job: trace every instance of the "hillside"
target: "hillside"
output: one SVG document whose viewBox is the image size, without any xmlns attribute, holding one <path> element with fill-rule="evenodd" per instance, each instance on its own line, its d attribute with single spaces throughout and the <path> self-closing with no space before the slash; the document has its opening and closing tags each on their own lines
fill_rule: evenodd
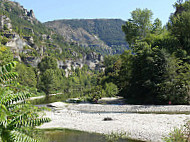
<svg viewBox="0 0 190 142">
<path fill-rule="evenodd" d="M 125 24 L 125 21 L 118 19 L 75 19 L 71 20 L 57 20 L 44 23 L 47 27 L 54 29 L 55 31 L 61 35 L 68 41 L 74 41 L 78 43 L 83 46 L 88 46 L 97 51 L 98 52 L 105 54 L 116 54 L 124 52 L 122 51 L 126 49 L 127 49 L 127 44 L 125 40 L 125 36 L 121 29 L 121 25 Z"/>
<path fill-rule="evenodd" d="M 72 65 L 74 68 L 81 67 L 85 64 L 89 65 L 90 69 L 97 69 L 96 65 L 100 67 L 99 62 L 103 60 L 101 56 L 89 48 L 80 46 L 76 43 L 66 41 L 62 36 L 56 33 L 52 30 L 43 25 L 41 22 L 36 19 L 33 10 L 28 10 L 26 9 L 18 3 L 7 0 L 0 0 L 0 6 L 1 4 L 0 11 L 0 43 L 10 48 L 13 52 L 15 58 L 20 61 L 33 66 L 37 66 L 45 56 L 50 56 L 56 59 L 58 63 L 59 68 L 70 69 Z"/>
</svg>

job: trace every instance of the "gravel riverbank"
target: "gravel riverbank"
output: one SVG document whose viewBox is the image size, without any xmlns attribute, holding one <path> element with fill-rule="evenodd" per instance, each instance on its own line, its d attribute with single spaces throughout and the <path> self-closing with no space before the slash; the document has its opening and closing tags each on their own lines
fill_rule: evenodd
<svg viewBox="0 0 190 142">
<path fill-rule="evenodd" d="M 162 138 L 166 136 L 176 127 L 180 127 L 185 124 L 185 121 L 190 120 L 190 115 L 180 114 L 171 114 L 173 115 L 165 114 L 149 114 L 129 113 L 132 112 L 164 112 L 162 111 L 169 112 L 190 112 L 190 106 L 154 106 L 132 105 L 110 105 L 88 104 L 68 104 L 60 102 L 56 102 L 49 105 L 53 108 L 51 112 L 46 112 L 47 117 L 51 118 L 53 120 L 49 123 L 44 124 L 39 128 L 63 128 L 74 129 L 83 131 L 100 133 L 107 134 L 113 132 L 117 133 L 122 132 L 126 132 L 130 138 L 142 140 L 147 141 L 152 141 L 154 142 L 163 141 Z M 114 119 L 110 121 L 103 121 L 103 119 L 108 117 Z"/>
</svg>

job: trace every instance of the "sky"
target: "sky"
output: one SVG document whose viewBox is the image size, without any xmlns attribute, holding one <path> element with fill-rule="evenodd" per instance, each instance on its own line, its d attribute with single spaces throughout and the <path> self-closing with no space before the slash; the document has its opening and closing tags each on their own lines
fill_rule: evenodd
<svg viewBox="0 0 190 142">
<path fill-rule="evenodd" d="M 178 0 L 11 0 L 18 2 L 22 5 L 28 10 L 32 9 L 33 10 L 36 17 L 39 21 L 44 22 L 56 20 L 61 19 L 90 19 L 107 18 L 127 20 L 131 17 L 130 11 L 131 12 L 137 8 L 145 9 L 146 8 L 150 9 L 153 13 L 154 14 L 153 19 L 158 18 L 162 21 L 163 25 L 164 24 L 168 21 L 170 14 L 174 12 L 176 10 L 173 8 L 173 4 Z"/>
</svg>

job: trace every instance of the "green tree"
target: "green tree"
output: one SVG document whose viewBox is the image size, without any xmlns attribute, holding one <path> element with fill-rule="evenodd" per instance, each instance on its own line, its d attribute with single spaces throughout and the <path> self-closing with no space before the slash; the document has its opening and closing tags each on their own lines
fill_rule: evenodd
<svg viewBox="0 0 190 142">
<path fill-rule="evenodd" d="M 188 95 L 189 87 L 189 79 L 190 75 L 188 71 L 190 69 L 188 64 L 183 65 L 181 60 L 180 60 L 166 52 L 164 49 L 155 48 L 151 49 L 150 47 L 145 47 L 137 53 L 133 59 L 131 69 L 132 67 L 131 75 L 128 84 L 122 88 L 122 93 L 127 99 L 131 99 L 134 103 L 143 104 L 167 104 L 170 100 L 174 104 L 188 104 L 189 98 L 189 93 Z M 126 70 L 126 75 L 128 72 Z"/>
<path fill-rule="evenodd" d="M 139 10 L 133 11 L 131 14 L 132 19 L 127 21 L 126 24 L 122 28 L 126 36 L 126 39 L 130 45 L 131 43 L 132 52 L 125 52 L 120 56 L 122 64 L 119 73 L 119 82 L 117 85 L 121 91 L 119 92 L 129 100 L 133 101 L 133 103 L 146 104 L 166 104 L 170 101 L 172 101 L 172 104 L 189 104 L 189 90 L 190 76 L 189 71 L 190 67 L 189 63 L 190 59 L 189 55 L 190 53 L 190 39 L 189 31 L 190 19 L 190 0 L 184 2 L 179 1 L 175 5 L 176 11 L 172 16 L 171 14 L 170 20 L 167 26 L 169 28 L 162 28 L 161 20 L 157 19 L 151 25 L 151 19 L 152 15 L 151 12 Z"/>
<path fill-rule="evenodd" d="M 58 77 L 56 73 L 56 70 L 52 69 L 47 69 L 46 71 L 41 74 L 39 84 L 39 89 L 43 90 L 46 94 L 46 95 L 50 95 L 49 94 L 54 92 L 58 90 L 59 82 L 60 84 Z"/>
<path fill-rule="evenodd" d="M 189 11 L 190 5 L 190 1 L 186 1 L 186 2 L 182 4 L 183 3 L 177 4 L 175 6 L 176 10 L 175 14 L 171 15 L 169 20 L 168 25 L 167 25 L 170 32 L 173 36 L 177 38 L 180 44 L 180 46 L 179 48 L 186 50 L 189 54 L 190 52 L 190 9 Z"/>
<path fill-rule="evenodd" d="M 152 33 L 154 34 L 158 34 L 156 35 L 161 34 L 162 30 L 162 24 L 161 20 L 157 18 L 158 19 L 155 19 L 153 24 L 152 27 Z"/>
<path fill-rule="evenodd" d="M 131 78 L 132 70 L 132 66 L 133 60 L 135 56 L 133 55 L 131 50 L 127 50 L 120 56 L 121 60 L 121 67 L 119 71 L 119 75 L 118 80 L 119 80 L 117 86 L 118 84 L 118 88 L 122 91 L 120 91 L 120 94 L 124 95 L 124 92 L 127 90 L 125 90 L 128 85 L 129 87 L 129 82 Z"/>
<path fill-rule="evenodd" d="M 152 16 L 153 14 L 151 10 L 146 9 L 140 10 L 142 9 L 137 9 L 131 12 L 131 19 L 129 19 L 126 23 L 126 25 L 123 25 L 122 28 L 123 32 L 124 32 L 126 37 L 126 41 L 130 44 L 136 43 L 135 42 L 135 40 L 137 40 L 145 38 L 148 32 L 149 33 L 150 31 L 152 26 L 151 22 Z"/>
<path fill-rule="evenodd" d="M 142 10 L 138 8 L 137 9 L 131 12 L 132 19 L 133 23 L 137 24 L 139 27 L 139 33 L 141 33 L 141 36 L 144 37 L 145 37 L 147 32 L 149 32 L 149 29 L 150 31 L 152 25 L 151 22 L 151 21 L 153 14 L 151 10 L 145 9 Z"/>
<path fill-rule="evenodd" d="M 126 41 L 131 45 L 131 44 L 135 43 L 136 40 L 139 39 L 140 35 L 139 32 L 139 28 L 137 24 L 133 23 L 133 21 L 132 20 L 128 20 L 125 25 L 122 26 L 122 29 L 125 34 Z"/>
<path fill-rule="evenodd" d="M 37 83 L 37 78 L 33 68 L 32 67 L 28 67 L 24 64 L 21 63 L 17 65 L 16 70 L 17 71 L 19 75 L 18 80 L 19 83 L 25 86 L 34 87 L 36 87 Z"/>
<path fill-rule="evenodd" d="M 42 73 L 43 72 L 46 71 L 48 69 L 57 69 L 58 67 L 57 62 L 55 58 L 49 56 L 45 56 L 39 64 L 38 67 Z"/>
<path fill-rule="evenodd" d="M 4 23 L 3 29 L 5 30 L 9 30 L 7 25 L 5 24 Z"/>
<path fill-rule="evenodd" d="M 114 83 L 110 82 L 111 83 L 106 83 L 105 86 L 105 90 L 106 96 L 111 97 L 112 97 L 118 94 L 119 91 L 118 88 Z"/>
</svg>

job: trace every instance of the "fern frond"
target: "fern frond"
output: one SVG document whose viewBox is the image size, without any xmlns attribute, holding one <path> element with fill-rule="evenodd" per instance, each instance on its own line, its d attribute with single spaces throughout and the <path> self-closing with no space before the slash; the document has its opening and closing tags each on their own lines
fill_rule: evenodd
<svg viewBox="0 0 190 142">
<path fill-rule="evenodd" d="M 5 83 L 10 82 L 15 79 L 18 75 L 16 72 L 9 72 L 1 74 L 0 75 L 0 83 Z"/>
<path fill-rule="evenodd" d="M 15 121 L 14 120 L 14 125 L 11 126 L 13 127 L 20 128 L 24 126 L 25 127 L 33 127 L 43 125 L 41 124 L 49 122 L 52 120 L 49 118 L 38 118 L 29 120 L 25 120 L 21 118 L 21 120 Z"/>
<path fill-rule="evenodd" d="M 15 67 L 17 62 L 12 62 L 10 63 L 0 67 L 0 83 L 4 83 L 9 82 L 15 79 L 18 75 L 16 72 L 11 72 L 11 70 Z"/>
<path fill-rule="evenodd" d="M 24 106 L 25 108 L 27 104 L 26 101 L 21 102 L 23 103 L 16 104 L 12 104 L 8 106 L 7 105 L 7 110 L 12 111 L 16 110 L 20 110 L 24 108 Z"/>
<path fill-rule="evenodd" d="M 18 92 L 19 89 L 18 86 L 14 86 L 10 85 L 8 88 L 7 82 L 12 83 L 12 79 L 13 80 L 18 76 L 16 72 L 12 72 L 12 68 L 14 68 L 17 62 L 13 62 L 6 65 L 0 67 L 0 85 L 4 86 L 0 89 L 0 141 L 13 142 L 36 142 L 38 141 L 34 139 L 19 130 L 29 128 L 31 127 L 38 126 L 42 124 L 50 121 L 50 119 L 48 118 L 39 118 L 39 114 L 40 108 L 36 107 L 29 103 L 24 101 L 32 95 L 26 91 Z M 15 87 L 14 89 L 12 88 Z M 14 92 L 16 91 L 17 93 Z"/>
<path fill-rule="evenodd" d="M 12 142 L 38 142 L 38 141 L 24 134 L 17 131 L 11 131 L 10 133 L 10 137 L 9 141 Z"/>
<path fill-rule="evenodd" d="M 0 104 L 0 125 L 2 125 L 4 127 L 8 126 L 7 125 L 7 112 L 8 112 L 6 107 L 4 105 Z"/>
<path fill-rule="evenodd" d="M 7 106 L 9 106 L 14 103 L 16 103 L 20 101 L 20 102 L 23 101 L 31 96 L 31 94 L 27 92 L 19 92 L 15 94 L 11 91 L 8 91 L 4 93 L 4 95 L 1 100 L 2 100 L 1 103 Z"/>
</svg>

